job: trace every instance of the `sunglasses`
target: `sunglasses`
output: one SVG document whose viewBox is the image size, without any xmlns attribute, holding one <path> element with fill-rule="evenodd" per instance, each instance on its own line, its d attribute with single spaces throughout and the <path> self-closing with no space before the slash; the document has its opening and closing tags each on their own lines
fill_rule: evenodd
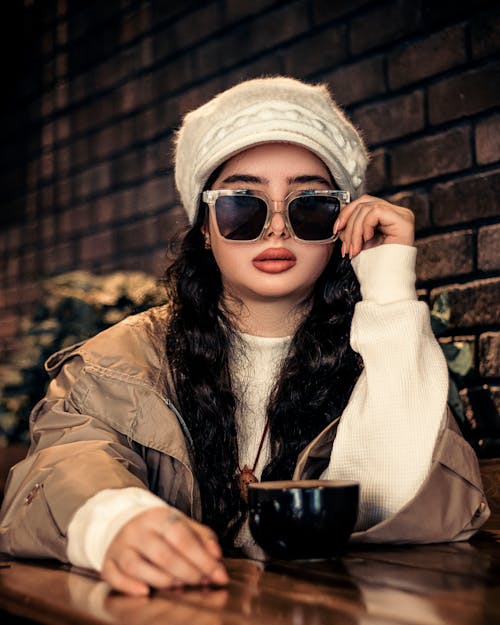
<svg viewBox="0 0 500 625">
<path fill-rule="evenodd" d="M 333 235 L 333 227 L 342 207 L 349 202 L 349 192 L 336 190 L 305 190 L 292 192 L 281 202 L 271 200 L 265 193 L 255 190 L 232 190 L 208 190 L 203 192 L 202 198 L 208 205 L 214 217 L 220 235 L 226 239 L 233 241 L 251 242 L 259 240 L 268 229 L 275 212 L 282 213 L 287 229 L 293 238 L 302 242 L 327 243 L 335 241 L 338 235 Z M 281 205 L 281 209 L 275 210 L 272 205 Z"/>
</svg>

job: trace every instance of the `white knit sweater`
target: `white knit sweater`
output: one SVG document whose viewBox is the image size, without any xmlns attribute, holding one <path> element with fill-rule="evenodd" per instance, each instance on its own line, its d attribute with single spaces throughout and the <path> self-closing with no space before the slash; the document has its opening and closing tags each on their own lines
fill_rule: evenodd
<svg viewBox="0 0 500 625">
<path fill-rule="evenodd" d="M 448 383 L 447 367 L 441 350 L 431 331 L 428 307 L 417 299 L 415 288 L 415 270 L 416 248 L 397 244 L 381 246 L 362 252 L 351 262 L 360 282 L 363 301 L 357 304 L 351 328 L 351 345 L 362 357 L 365 366 L 341 418 L 329 465 L 321 477 L 358 480 L 361 485 L 360 512 L 356 529 L 362 530 L 394 515 L 413 497 L 429 471 L 433 449 L 444 421 Z M 265 407 L 281 361 L 288 349 L 290 337 L 274 338 L 255 337 L 242 334 L 245 349 L 232 365 L 236 393 L 241 399 L 237 416 L 237 427 L 240 465 L 253 465 L 265 423 Z M 76 565 L 100 570 L 106 550 L 114 537 L 126 522 L 142 511 L 168 505 L 152 493 L 140 488 L 126 488 L 115 490 L 103 490 L 87 501 L 75 514 L 68 528 L 68 559 Z M 255 472 L 258 477 L 269 458 L 269 444 L 266 440 Z M 238 535 L 237 544 L 244 547 L 250 537 L 246 528 Z"/>
</svg>

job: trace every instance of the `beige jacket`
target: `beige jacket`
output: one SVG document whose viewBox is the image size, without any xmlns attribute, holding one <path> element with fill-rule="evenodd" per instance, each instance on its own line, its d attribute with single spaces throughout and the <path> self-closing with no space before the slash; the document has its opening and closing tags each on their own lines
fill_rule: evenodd
<svg viewBox="0 0 500 625">
<path fill-rule="evenodd" d="M 161 339 L 166 310 L 160 307 L 127 319 L 84 343 L 62 350 L 47 360 L 46 369 L 52 379 L 46 396 L 34 407 L 30 419 L 32 442 L 28 457 L 11 470 L 0 515 L 0 551 L 24 557 L 53 557 L 66 562 L 67 528 L 75 512 L 92 496 L 103 489 L 135 486 L 149 489 L 167 502 L 197 519 L 201 518 L 199 487 L 193 473 L 190 457 L 191 437 L 179 411 Z M 414 498 L 397 514 L 365 531 L 354 534 L 353 539 L 369 542 L 435 542 L 467 539 L 487 520 L 489 511 L 484 495 L 476 456 L 450 416 L 445 430 L 436 448 L 430 473 Z M 318 476 L 328 464 L 338 422 L 334 422 L 316 437 L 299 456 L 294 475 L 296 479 Z"/>
</svg>

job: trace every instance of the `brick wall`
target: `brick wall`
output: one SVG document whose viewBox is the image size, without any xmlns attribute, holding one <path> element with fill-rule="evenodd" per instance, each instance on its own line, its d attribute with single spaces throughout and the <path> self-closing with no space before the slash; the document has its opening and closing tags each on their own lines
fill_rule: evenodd
<svg viewBox="0 0 500 625">
<path fill-rule="evenodd" d="M 491 414 L 500 402 L 500 383 L 498 306 L 500 287 L 500 229 L 497 206 L 500 187 L 500 105 L 499 82 L 500 12 L 495 2 L 454 3 L 442 0 L 332 1 L 221 0 L 174 3 L 164 0 L 135 1 L 25 0 L 3 23 L 6 95 L 1 104 L 2 153 L 1 158 L 2 207 L 0 218 L 0 348 L 9 349 L 19 331 L 19 315 L 29 310 L 37 298 L 39 279 L 77 268 L 103 272 L 119 269 L 139 269 L 159 274 L 164 263 L 166 244 L 185 222 L 175 194 L 170 157 L 171 137 L 180 115 L 236 81 L 266 73 L 286 73 L 303 78 L 329 82 L 336 98 L 362 129 L 373 154 L 369 175 L 369 191 L 413 208 L 416 218 L 419 250 L 418 275 L 422 295 L 431 302 L 445 291 L 452 306 L 446 341 L 467 341 L 474 355 L 473 367 L 463 383 L 472 390 L 465 398 L 470 412 L 484 394 Z"/>
</svg>

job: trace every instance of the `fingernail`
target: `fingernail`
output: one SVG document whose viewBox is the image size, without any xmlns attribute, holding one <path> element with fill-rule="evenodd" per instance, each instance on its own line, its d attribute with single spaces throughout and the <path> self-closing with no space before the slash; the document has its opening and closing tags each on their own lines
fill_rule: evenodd
<svg viewBox="0 0 500 625">
<path fill-rule="evenodd" d="M 337 219 L 334 224 L 333 230 L 333 234 L 335 235 L 337 234 L 338 226 L 338 219 Z"/>
<path fill-rule="evenodd" d="M 212 579 L 215 583 L 222 584 L 226 584 L 229 580 L 229 578 L 226 571 L 222 566 L 218 566 L 212 573 Z"/>
<path fill-rule="evenodd" d="M 343 259 L 345 256 L 345 242 L 343 242 L 342 244 L 341 253 Z"/>
<path fill-rule="evenodd" d="M 352 259 L 354 251 L 352 244 L 349 249 L 349 258 Z"/>
</svg>

